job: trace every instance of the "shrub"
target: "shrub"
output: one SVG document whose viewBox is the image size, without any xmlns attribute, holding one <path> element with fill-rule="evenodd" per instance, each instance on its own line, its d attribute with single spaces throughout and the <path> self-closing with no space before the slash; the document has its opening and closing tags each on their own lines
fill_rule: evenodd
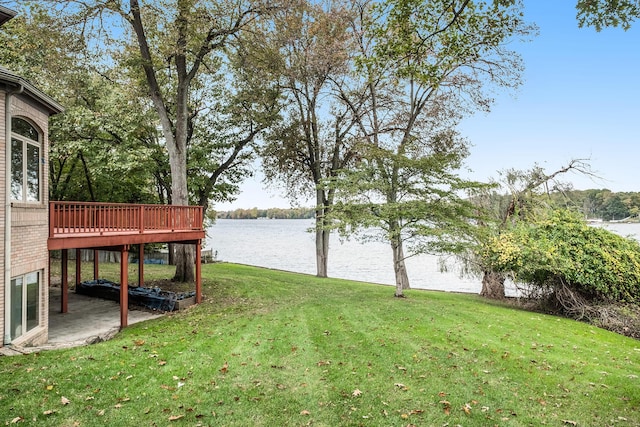
<svg viewBox="0 0 640 427">
<path fill-rule="evenodd" d="M 556 295 L 560 292 L 572 294 L 577 293 L 580 297 L 593 302 L 640 303 L 640 245 L 637 241 L 617 235 L 605 229 L 590 226 L 576 214 L 566 210 L 556 210 L 535 221 L 518 221 L 490 240 L 483 248 L 482 255 L 486 264 L 496 271 L 510 274 L 516 280 Z"/>
</svg>

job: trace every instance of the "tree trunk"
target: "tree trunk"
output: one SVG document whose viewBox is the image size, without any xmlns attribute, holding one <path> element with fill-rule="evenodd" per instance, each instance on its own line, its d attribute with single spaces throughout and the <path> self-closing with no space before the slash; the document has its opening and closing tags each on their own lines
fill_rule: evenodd
<svg viewBox="0 0 640 427">
<path fill-rule="evenodd" d="M 317 277 L 328 278 L 328 257 L 329 245 L 330 231 L 324 228 L 326 219 L 326 208 L 324 205 L 324 194 L 321 190 L 317 190 L 317 206 L 315 216 L 315 234 L 316 256 Z"/>
<path fill-rule="evenodd" d="M 410 289 L 409 279 L 406 268 L 402 243 L 399 235 L 392 237 L 391 244 L 393 255 L 394 270 L 396 283 L 395 297 L 404 298 L 404 289 Z"/>
<path fill-rule="evenodd" d="M 149 93 L 155 108 L 158 113 L 169 158 L 171 177 L 171 205 L 188 205 L 187 176 L 187 147 L 189 112 L 188 105 L 189 87 L 200 63 L 193 65 L 192 74 L 187 72 L 186 45 L 187 22 L 185 16 L 188 10 L 188 4 L 184 2 L 178 2 L 179 11 L 177 20 L 178 36 L 174 58 L 177 73 L 177 84 L 175 90 L 175 97 L 172 101 L 175 107 L 175 119 L 172 120 L 153 66 L 153 61 L 141 14 L 141 9 L 138 0 L 130 0 L 130 15 L 128 19 L 136 34 L 144 71 L 149 88 Z M 172 280 L 182 282 L 187 282 L 194 277 L 193 248 L 189 245 L 178 245 L 176 252 L 176 272 Z"/>
<path fill-rule="evenodd" d="M 505 299 L 505 286 L 504 288 L 505 276 L 501 273 L 490 271 L 485 271 L 483 276 L 482 283 L 482 289 L 480 295 L 487 298 L 492 299 Z"/>
<path fill-rule="evenodd" d="M 193 245 L 177 244 L 175 245 L 176 253 L 175 251 L 176 259 L 176 271 L 172 281 L 177 282 L 183 282 L 188 283 L 195 282 L 195 272 L 194 274 L 195 257 Z"/>
</svg>

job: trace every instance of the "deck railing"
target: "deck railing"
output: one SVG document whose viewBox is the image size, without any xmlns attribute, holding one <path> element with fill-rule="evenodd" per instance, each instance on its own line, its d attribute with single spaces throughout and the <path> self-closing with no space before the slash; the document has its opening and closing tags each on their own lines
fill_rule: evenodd
<svg viewBox="0 0 640 427">
<path fill-rule="evenodd" d="M 50 203 L 49 237 L 82 233 L 127 233 L 136 232 L 141 233 L 159 231 L 180 231 L 195 230 L 199 231 L 203 229 L 203 208 L 198 206 L 151 205 L 79 202 L 67 202 L 55 201 Z"/>
</svg>

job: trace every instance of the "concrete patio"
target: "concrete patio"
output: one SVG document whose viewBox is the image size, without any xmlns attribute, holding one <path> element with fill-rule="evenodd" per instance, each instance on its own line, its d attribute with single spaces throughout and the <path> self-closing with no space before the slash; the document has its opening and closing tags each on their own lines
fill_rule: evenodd
<svg viewBox="0 0 640 427">
<path fill-rule="evenodd" d="M 60 313 L 61 301 L 61 288 L 51 287 L 49 303 L 49 339 L 46 345 L 35 347 L 15 347 L 11 346 L 0 348 L 0 355 L 26 354 L 46 350 L 74 347 L 96 343 L 110 339 L 120 330 L 120 308 L 117 302 L 78 294 L 69 291 L 68 298 L 68 313 Z M 155 313 L 147 310 L 133 309 L 128 310 L 128 325 L 162 316 L 162 313 Z"/>
</svg>

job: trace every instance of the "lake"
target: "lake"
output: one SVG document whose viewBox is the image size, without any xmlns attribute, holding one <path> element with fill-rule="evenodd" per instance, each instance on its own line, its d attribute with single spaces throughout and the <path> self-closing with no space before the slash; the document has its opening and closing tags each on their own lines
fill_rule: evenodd
<svg viewBox="0 0 640 427">
<path fill-rule="evenodd" d="M 306 231 L 313 226 L 313 220 L 239 220 L 219 219 L 207 232 L 206 249 L 212 249 L 218 260 L 316 275 L 314 234 Z M 341 241 L 336 234 L 331 236 L 329 255 L 328 272 L 330 277 L 357 280 L 394 286 L 395 282 L 392 264 L 392 253 L 388 244 L 377 242 L 361 243 L 355 240 Z M 412 288 L 475 293 L 479 293 L 481 289 L 480 278 L 461 277 L 455 267 L 448 272 L 440 273 L 439 257 L 431 255 L 420 255 L 408 259 L 406 263 L 409 277 Z M 596 225 L 626 236 L 630 236 L 640 240 L 640 224 L 603 223 Z"/>
<path fill-rule="evenodd" d="M 208 229 L 206 248 L 217 252 L 217 260 L 271 268 L 316 275 L 316 268 L 314 234 L 306 231 L 313 226 L 313 220 L 308 219 L 278 220 L 242 220 L 218 219 L 215 225 Z M 330 240 L 328 271 L 330 277 L 356 280 L 391 285 L 395 284 L 392 262 L 392 254 L 390 245 L 378 242 L 361 243 L 355 240 L 341 241 L 335 233 Z M 421 255 L 407 259 L 407 268 L 412 288 L 480 293 L 481 285 L 479 279 L 461 278 L 456 272 L 440 273 L 438 256 Z"/>
</svg>

